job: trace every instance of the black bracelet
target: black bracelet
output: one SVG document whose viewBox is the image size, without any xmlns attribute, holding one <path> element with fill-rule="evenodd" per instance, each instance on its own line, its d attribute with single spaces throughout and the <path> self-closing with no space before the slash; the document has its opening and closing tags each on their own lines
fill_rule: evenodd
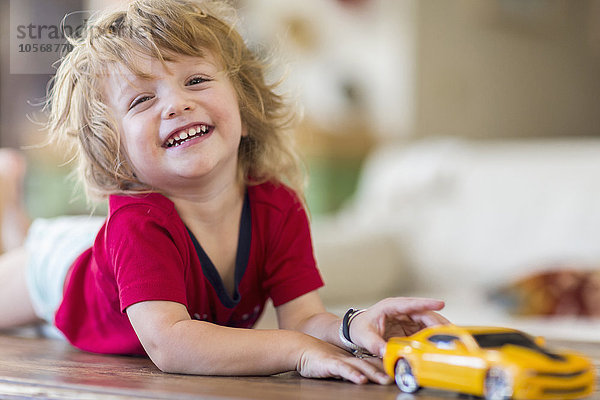
<svg viewBox="0 0 600 400">
<path fill-rule="evenodd" d="M 345 314 L 342 321 L 342 331 L 344 338 L 346 338 L 349 342 L 353 343 L 350 337 L 350 324 L 353 318 L 364 310 L 350 308 Z"/>
</svg>

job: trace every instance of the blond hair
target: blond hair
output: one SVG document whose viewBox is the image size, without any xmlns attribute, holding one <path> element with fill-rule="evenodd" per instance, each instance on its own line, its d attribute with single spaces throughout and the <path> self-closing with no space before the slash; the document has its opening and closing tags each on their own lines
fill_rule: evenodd
<svg viewBox="0 0 600 400">
<path fill-rule="evenodd" d="M 248 134 L 242 138 L 238 153 L 239 175 L 247 185 L 270 181 L 286 183 L 302 197 L 305 175 L 291 135 L 290 124 L 293 119 L 292 111 L 280 94 L 275 93 L 276 85 L 265 82 L 266 64 L 250 51 L 234 27 L 235 11 L 223 2 L 183 0 L 134 0 L 125 9 L 98 13 L 91 17 L 80 36 L 68 39 L 74 48 L 63 58 L 49 89 L 46 107 L 49 111 L 48 129 L 52 140 L 73 148 L 80 178 L 89 197 L 94 198 L 116 194 L 148 192 L 153 190 L 137 178 L 122 149 L 116 121 L 112 118 L 102 92 L 102 82 L 112 65 L 123 65 L 139 77 L 145 74 L 134 61 L 142 54 L 164 62 L 172 60 L 174 54 L 203 57 L 206 51 L 211 52 L 226 70 L 237 93 L 241 117 Z"/>
</svg>

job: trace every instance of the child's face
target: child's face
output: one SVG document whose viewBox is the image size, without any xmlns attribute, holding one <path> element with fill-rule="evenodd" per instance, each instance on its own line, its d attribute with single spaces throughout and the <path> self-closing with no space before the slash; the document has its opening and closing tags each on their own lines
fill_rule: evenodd
<svg viewBox="0 0 600 400">
<path fill-rule="evenodd" d="M 211 179 L 235 179 L 237 171 L 237 152 L 243 130 L 236 92 L 230 80 L 212 55 L 207 52 L 205 57 L 178 56 L 173 62 L 166 62 L 167 69 L 158 60 L 140 57 L 138 64 L 144 72 L 151 74 L 151 79 L 144 79 L 136 76 L 123 67 L 117 68 L 109 74 L 104 87 L 110 108 L 118 120 L 123 146 L 139 180 L 152 187 L 172 195 L 195 188 Z"/>
</svg>

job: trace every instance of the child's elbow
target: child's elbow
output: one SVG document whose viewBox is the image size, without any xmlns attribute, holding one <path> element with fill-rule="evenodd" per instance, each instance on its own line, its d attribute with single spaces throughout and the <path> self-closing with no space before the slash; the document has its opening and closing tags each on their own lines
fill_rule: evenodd
<svg viewBox="0 0 600 400">
<path fill-rule="evenodd" d="M 157 344 L 151 348 L 147 348 L 147 353 L 151 360 L 160 371 L 165 373 L 184 374 L 189 374 L 204 375 L 211 372 L 208 363 L 196 360 L 188 349 L 182 348 L 181 346 L 173 345 L 172 341 L 168 340 L 161 345 Z"/>
<path fill-rule="evenodd" d="M 218 374 L 210 363 L 199 361 L 201 362 L 193 362 L 189 359 L 185 359 L 185 356 L 179 356 L 166 352 L 159 352 L 150 356 L 151 360 L 160 371 L 164 373 L 177 374 L 209 375 Z"/>
<path fill-rule="evenodd" d="M 164 360 L 160 359 L 152 359 L 152 360 L 155 365 L 161 372 L 166 373 L 172 373 L 172 374 L 180 372 L 175 366 L 172 362 L 165 362 Z"/>
<path fill-rule="evenodd" d="M 149 351 L 147 352 L 150 358 L 155 365 L 161 372 L 168 373 L 183 373 L 181 362 L 176 359 L 178 358 L 174 356 L 167 351 L 158 349 L 154 349 L 154 351 Z"/>
<path fill-rule="evenodd" d="M 174 373 L 181 372 L 181 362 L 176 355 L 174 349 L 172 349 L 168 342 L 162 341 L 155 337 L 142 344 L 147 354 L 156 367 L 161 371 L 167 373 Z"/>
<path fill-rule="evenodd" d="M 141 335 L 139 336 L 146 353 L 158 369 L 166 373 L 176 373 L 206 375 L 212 373 L 212 364 L 210 355 L 210 351 L 207 353 L 205 348 L 193 344 L 198 335 L 190 335 L 190 329 L 187 323 L 178 324 L 171 325 L 168 329 L 156 329 L 149 335 Z"/>
</svg>

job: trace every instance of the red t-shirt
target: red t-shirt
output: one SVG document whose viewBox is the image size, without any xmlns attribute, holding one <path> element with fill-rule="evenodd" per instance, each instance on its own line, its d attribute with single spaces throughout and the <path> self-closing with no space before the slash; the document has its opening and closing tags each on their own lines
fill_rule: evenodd
<svg viewBox="0 0 600 400">
<path fill-rule="evenodd" d="M 323 283 L 315 263 L 307 216 L 296 195 L 285 186 L 266 183 L 248 187 L 241 223 L 236 264 L 236 290 L 232 298 L 226 293 L 216 270 L 199 245 L 203 238 L 194 238 L 187 229 L 169 199 L 157 193 L 135 196 L 111 196 L 109 200 L 109 216 L 97 235 L 95 243 L 75 261 L 66 279 L 63 300 L 55 316 L 55 324 L 73 345 L 83 350 L 100 353 L 127 354 L 145 354 L 125 312 L 126 307 L 138 302 L 153 300 L 173 301 L 185 305 L 192 318 L 227 326 L 246 328 L 252 327 L 262 313 L 266 300 L 270 297 L 276 307 L 320 287 Z"/>
</svg>

